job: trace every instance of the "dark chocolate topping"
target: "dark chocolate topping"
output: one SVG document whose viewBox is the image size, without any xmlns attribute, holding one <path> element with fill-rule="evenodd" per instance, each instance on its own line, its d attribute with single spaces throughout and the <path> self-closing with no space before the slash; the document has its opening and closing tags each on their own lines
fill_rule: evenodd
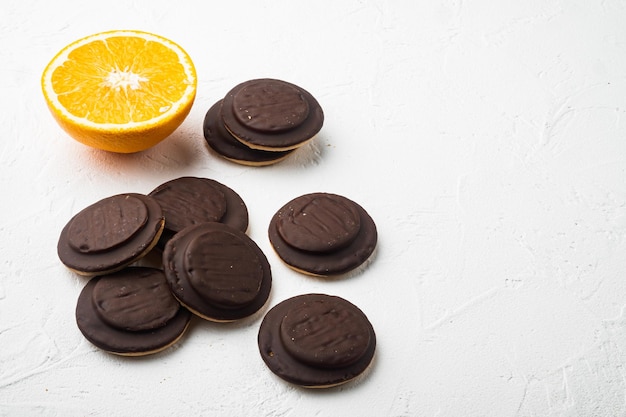
<svg viewBox="0 0 626 417">
<path fill-rule="evenodd" d="M 284 151 L 267 151 L 250 148 L 232 136 L 224 126 L 221 113 L 222 101 L 221 99 L 209 109 L 205 116 L 203 126 L 203 131 L 206 142 L 217 153 L 227 159 L 240 163 L 246 163 L 250 165 L 268 165 L 283 159 L 290 154 L 294 150 Z"/>
<path fill-rule="evenodd" d="M 269 133 L 280 132 L 292 129 L 302 124 L 309 114 L 309 106 L 305 98 L 296 86 L 268 79 L 248 84 L 236 92 L 233 98 L 233 113 L 241 124 L 252 129 Z"/>
<path fill-rule="evenodd" d="M 182 177 L 162 184 L 149 194 L 158 201 L 162 208 L 166 219 L 166 226 L 167 230 L 179 231 L 188 226 L 209 221 L 220 221 L 227 210 L 227 202 L 221 186 L 213 180 L 189 177 Z"/>
<path fill-rule="evenodd" d="M 112 196 L 90 205 L 74 216 L 61 231 L 57 247 L 58 256 L 64 265 L 83 275 L 99 275 L 121 269 L 144 255 L 152 248 L 162 232 L 164 220 L 160 205 L 152 197 L 131 193 Z"/>
<path fill-rule="evenodd" d="M 222 108 L 222 114 L 224 125 L 233 136 L 250 148 L 274 151 L 283 151 L 297 148 L 317 134 L 323 125 L 324 115 L 320 105 L 310 93 L 300 87 L 284 81 L 271 79 L 257 79 L 244 82 L 236 86 L 228 92 L 224 98 Z M 304 109 L 301 104 L 296 105 L 295 117 L 290 112 L 282 113 L 285 109 L 280 109 L 281 114 L 272 116 L 273 121 L 269 122 L 267 115 L 259 118 L 255 109 L 255 116 L 248 120 L 245 111 L 251 104 L 256 108 L 260 108 L 258 94 L 266 85 L 274 85 L 273 89 L 284 88 L 292 98 L 289 102 L 306 102 L 308 109 L 305 116 Z M 248 97 L 253 102 L 245 104 L 245 95 L 239 95 L 244 90 L 252 89 L 258 93 Z M 260 122 L 252 128 L 249 123 L 257 118 Z M 277 121 L 276 117 L 283 118 L 283 121 Z M 292 97 L 297 97 L 299 92 L 299 97 L 294 101 Z M 288 129 L 283 129 L 287 126 L 293 126 Z M 284 119 L 285 115 L 289 116 Z"/>
<path fill-rule="evenodd" d="M 208 320 L 221 321 L 230 321 L 240 319 L 253 314 L 263 306 L 268 298 L 271 288 L 271 276 L 270 265 L 260 248 L 245 234 L 227 225 L 213 222 L 191 226 L 178 233 L 166 244 L 163 254 L 164 269 L 171 291 L 182 304 L 198 315 Z M 220 240 L 225 247 L 219 248 Z M 211 254 L 212 249 L 218 251 Z"/>
<path fill-rule="evenodd" d="M 163 208 L 165 219 L 165 230 L 159 244 L 161 248 L 176 233 L 189 226 L 207 222 L 218 222 L 226 224 L 243 232 L 247 231 L 248 223 L 248 213 L 246 205 L 237 193 L 225 185 L 211 179 L 194 177 L 181 177 L 162 184 L 152 191 L 149 195 L 155 198 Z"/>
<path fill-rule="evenodd" d="M 183 335 L 190 321 L 191 314 L 187 309 L 180 307 L 175 316 L 163 326 L 154 329 L 142 331 L 127 331 L 110 325 L 101 318 L 94 306 L 92 291 L 102 277 L 95 277 L 86 284 L 79 296 L 76 309 L 76 321 L 79 329 L 86 339 L 96 346 L 106 351 L 116 354 L 134 356 L 149 354 L 163 350 L 175 342 Z"/>
<path fill-rule="evenodd" d="M 360 215 L 353 202 L 339 195 L 320 193 L 306 195 L 294 200 L 279 214 L 277 224 L 278 231 L 283 239 L 292 246 L 298 249 L 314 252 L 327 252 L 334 251 L 346 246 L 354 240 L 360 230 Z"/>
<path fill-rule="evenodd" d="M 68 242 L 73 249 L 83 253 L 101 252 L 117 247 L 131 238 L 145 225 L 148 215 L 148 209 L 141 199 L 128 195 L 122 198 L 112 198 L 102 200 L 92 205 L 89 210 L 80 211 L 69 223 Z"/>
<path fill-rule="evenodd" d="M 224 308 L 239 308 L 253 302 L 258 295 L 263 277 L 263 269 L 260 261 L 247 240 L 229 230 L 216 230 L 209 233 L 199 234 L 190 240 L 185 250 L 187 255 L 184 259 L 185 269 L 190 283 L 199 295 L 203 296 L 209 303 Z"/>
<path fill-rule="evenodd" d="M 177 314 L 180 305 L 171 293 L 163 272 L 158 269 L 148 268 L 130 267 L 113 274 L 102 276 L 93 288 L 92 299 L 95 308 L 101 319 L 110 325 L 124 330 L 133 331 L 151 330 L 163 326 Z"/>
<path fill-rule="evenodd" d="M 295 269 L 314 275 L 325 276 L 342 274 L 351 271 L 365 262 L 373 254 L 377 241 L 377 230 L 374 221 L 364 209 L 356 203 L 343 197 L 337 200 L 345 204 L 349 201 L 358 214 L 359 224 L 358 232 L 352 239 L 348 238 L 343 241 L 348 245 L 338 247 L 333 251 L 318 252 L 300 249 L 294 245 L 295 238 L 291 237 L 295 232 L 287 234 L 290 238 L 289 242 L 283 238 L 284 230 L 279 231 L 279 225 L 282 221 L 283 229 L 287 225 L 292 226 L 288 219 L 293 207 L 301 206 L 300 200 L 308 201 L 313 197 L 325 196 L 330 199 L 336 199 L 335 194 L 319 193 L 313 193 L 296 198 L 285 205 L 272 217 L 268 230 L 269 239 L 275 251 L 284 262 Z M 307 228 L 298 228 L 297 232 L 304 232 Z M 329 235 L 342 234 L 335 231 Z M 341 230 L 345 229 L 342 225 Z"/>
<path fill-rule="evenodd" d="M 372 361 L 376 346 L 376 337 L 373 327 L 363 312 L 356 306 L 342 298 L 323 294 L 306 294 L 284 300 L 268 311 L 261 324 L 258 335 L 258 346 L 262 358 L 271 371 L 288 382 L 307 387 L 328 387 L 347 382 L 364 372 Z"/>
<path fill-rule="evenodd" d="M 327 368 L 335 368 L 349 365 L 355 362 L 365 354 L 369 345 L 370 337 L 370 327 L 368 322 L 363 319 L 363 315 L 356 312 L 353 306 L 342 299 L 329 297 L 329 299 L 301 300 L 301 304 L 294 306 L 284 317 L 280 326 L 280 333 L 282 342 L 287 352 L 300 361 L 313 366 Z"/>
</svg>

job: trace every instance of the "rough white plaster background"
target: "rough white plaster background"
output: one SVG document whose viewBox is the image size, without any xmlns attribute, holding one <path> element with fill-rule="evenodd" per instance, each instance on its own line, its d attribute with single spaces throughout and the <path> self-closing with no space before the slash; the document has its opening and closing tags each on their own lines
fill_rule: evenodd
<svg viewBox="0 0 626 417">
<path fill-rule="evenodd" d="M 0 415 L 58 416 L 191 415 L 234 416 L 418 416 L 515 417 L 624 416 L 626 411 L 626 5 L 622 0 L 268 1 L 264 2 L 134 1 L 7 0 L 0 5 L 0 272 Z M 59 230 L 75 212 L 102 198 L 121 192 L 148 192 L 162 182 L 183 175 L 207 176 L 234 188 L 245 200 L 251 213 L 249 234 L 269 256 L 275 278 L 270 305 L 303 292 L 324 292 L 343 296 L 363 308 L 376 328 L 379 343 L 374 369 L 355 383 L 327 391 L 302 390 L 281 382 L 265 368 L 255 346 L 260 315 L 228 326 L 195 321 L 186 337 L 174 348 L 152 357 L 128 359 L 107 355 L 85 341 L 74 324 L 75 300 L 85 281 L 65 270 L 55 255 Z M 148 152 L 132 155 L 113 155 L 92 150 L 70 140 L 54 123 L 43 102 L 38 82 L 42 69 L 59 48 L 84 35 L 119 27 L 152 31 L 178 41 L 193 57 L 199 74 L 198 97 L 190 116 L 173 136 Z M 265 76 L 289 80 L 310 90 L 325 108 L 326 123 L 316 141 L 275 167 L 252 169 L 224 162 L 206 149 L 201 129 L 204 112 L 238 82 Z M 276 209 L 294 196 L 314 191 L 337 192 L 360 202 L 378 223 L 380 238 L 376 259 L 358 275 L 329 281 L 307 278 L 285 268 L 273 253 L 266 237 L 267 223 Z"/>
</svg>

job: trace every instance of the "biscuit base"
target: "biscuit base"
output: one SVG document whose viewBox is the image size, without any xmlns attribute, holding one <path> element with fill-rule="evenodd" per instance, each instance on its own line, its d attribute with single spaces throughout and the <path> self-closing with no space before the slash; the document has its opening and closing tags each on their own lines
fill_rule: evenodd
<svg viewBox="0 0 626 417">
<path fill-rule="evenodd" d="M 232 137 L 251 149 L 264 151 L 275 152 L 292 151 L 301 147 L 305 145 L 314 139 L 317 135 L 317 134 L 294 145 L 287 146 L 281 147 L 276 147 L 264 146 L 252 143 L 243 139 L 239 137 L 226 125 L 224 125 L 225 129 L 230 133 Z"/>
<path fill-rule="evenodd" d="M 279 258 L 285 266 L 292 270 L 296 272 L 310 277 L 324 279 L 337 279 L 360 274 L 364 270 L 368 267 L 375 257 L 378 249 L 378 247 L 375 247 L 371 255 L 362 263 L 354 268 L 350 270 L 338 273 L 332 273 L 326 274 L 316 273 L 299 268 L 286 262 L 274 248 L 274 252 Z"/>
<path fill-rule="evenodd" d="M 162 347 L 156 349 L 140 352 L 118 352 L 102 349 L 108 353 L 126 357 L 137 357 L 146 356 L 158 353 L 168 349 L 180 341 L 184 335 L 185 335 L 190 324 L 189 320 L 180 335 L 170 343 L 165 345 Z"/>
<path fill-rule="evenodd" d="M 348 384 L 348 383 L 352 383 L 360 379 L 365 378 L 371 371 L 374 365 L 376 358 L 376 353 L 372 359 L 372 360 L 368 366 L 361 373 L 357 375 L 352 378 L 333 384 L 319 385 L 300 385 L 292 383 L 293 384 L 303 388 L 314 390 L 321 389 L 330 389 Z"/>
<path fill-rule="evenodd" d="M 201 319 L 211 322 L 216 323 L 220 323 L 224 324 L 238 322 L 251 316 L 248 316 L 242 318 L 234 319 L 220 319 L 214 318 L 200 312 L 184 303 L 184 302 L 174 295 L 174 296 L 180 304 L 194 315 Z M 259 310 L 251 315 L 252 316 L 258 313 L 263 310 L 267 303 L 259 308 Z"/>
<path fill-rule="evenodd" d="M 224 159 L 228 160 L 231 162 L 236 163 L 242 165 L 254 167 L 261 167 L 273 165 L 282 161 L 288 158 L 290 154 L 285 155 L 279 158 L 273 160 L 263 161 L 253 161 L 236 159 L 225 156 L 216 151 L 215 151 L 218 155 Z"/>
</svg>

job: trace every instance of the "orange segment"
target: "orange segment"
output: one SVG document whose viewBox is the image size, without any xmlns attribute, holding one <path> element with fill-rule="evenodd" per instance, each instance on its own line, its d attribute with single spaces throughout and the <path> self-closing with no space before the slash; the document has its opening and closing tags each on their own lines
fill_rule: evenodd
<svg viewBox="0 0 626 417">
<path fill-rule="evenodd" d="M 116 152 L 134 152 L 149 148 L 171 134 L 182 122 L 189 112 L 194 101 L 197 83 L 195 69 L 190 58 L 183 49 L 174 43 L 157 35 L 136 31 L 112 31 L 93 35 L 74 42 L 61 50 L 45 69 L 42 78 L 42 89 L 47 103 L 56 121 L 75 139 L 89 146 Z"/>
</svg>

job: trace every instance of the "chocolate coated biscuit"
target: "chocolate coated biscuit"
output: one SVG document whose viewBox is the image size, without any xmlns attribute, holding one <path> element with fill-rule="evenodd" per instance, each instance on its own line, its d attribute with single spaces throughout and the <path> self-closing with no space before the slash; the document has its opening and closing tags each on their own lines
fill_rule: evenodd
<svg viewBox="0 0 626 417">
<path fill-rule="evenodd" d="M 281 161 L 291 154 L 293 150 L 277 152 L 252 149 L 233 137 L 230 133 L 224 126 L 222 118 L 221 109 L 223 100 L 220 100 L 209 109 L 204 118 L 203 129 L 204 136 L 207 143 L 214 151 L 224 158 L 240 164 L 252 166 L 264 166 L 273 164 Z"/>
<path fill-rule="evenodd" d="M 211 179 L 195 177 L 181 177 L 162 184 L 149 193 L 162 207 L 165 218 L 165 229 L 159 243 L 160 247 L 164 247 L 165 243 L 176 233 L 189 226 L 207 222 L 218 222 L 226 224 L 243 232 L 247 231 L 248 223 L 248 213 L 246 205 L 237 193 L 225 185 Z"/>
<path fill-rule="evenodd" d="M 114 327 L 130 331 L 142 331 L 162 327 L 178 313 L 180 305 L 171 293 L 162 271 L 157 269 L 134 267 L 130 267 L 113 275 L 107 275 L 98 280 L 92 291 L 92 299 L 93 305 L 102 320 Z"/>
<path fill-rule="evenodd" d="M 373 327 L 363 312 L 357 307 L 343 298 L 322 294 L 305 294 L 285 300 L 268 311 L 261 324 L 258 335 L 258 346 L 262 358 L 271 371 L 284 380 L 302 386 L 312 388 L 322 388 L 335 386 L 349 381 L 364 372 L 372 361 L 376 346 L 376 337 Z"/>
<path fill-rule="evenodd" d="M 76 309 L 76 322 L 81 333 L 94 345 L 110 353 L 127 356 L 140 356 L 162 351 L 180 339 L 187 328 L 192 314 L 180 305 L 169 291 L 164 274 L 161 270 L 143 267 L 129 267 L 115 273 L 93 278 L 85 286 L 79 296 Z"/>
<path fill-rule="evenodd" d="M 281 80 L 271 79 L 256 79 L 244 82 L 236 86 L 227 93 L 222 103 L 222 116 L 224 125 L 234 138 L 240 141 L 250 148 L 271 151 L 284 151 L 297 148 L 313 138 L 321 129 L 324 119 L 324 114 L 317 100 L 307 91 L 298 86 Z"/>
<path fill-rule="evenodd" d="M 100 200 L 77 213 L 66 225 L 61 232 L 57 247 L 58 255 L 63 264 L 79 274 L 89 276 L 106 274 L 119 270 L 145 255 L 154 247 L 164 228 L 164 217 L 160 206 L 153 198 L 139 194 L 131 193 L 117 195 Z"/>
<path fill-rule="evenodd" d="M 191 226 L 178 233 L 166 244 L 163 254 L 164 269 L 171 291 L 182 304 L 198 316 L 210 321 L 232 321 L 252 315 L 264 305 L 269 296 L 272 278 L 269 263 L 260 248 L 244 233 L 224 224 L 212 222 Z"/>
<path fill-rule="evenodd" d="M 308 274 L 320 276 L 339 275 L 350 271 L 364 263 L 374 251 L 377 241 L 377 230 L 374 222 L 367 212 L 358 204 L 342 196 L 328 193 L 312 193 L 295 198 L 279 209 L 270 221 L 268 236 L 275 251 L 286 264 L 294 269 Z"/>
</svg>

